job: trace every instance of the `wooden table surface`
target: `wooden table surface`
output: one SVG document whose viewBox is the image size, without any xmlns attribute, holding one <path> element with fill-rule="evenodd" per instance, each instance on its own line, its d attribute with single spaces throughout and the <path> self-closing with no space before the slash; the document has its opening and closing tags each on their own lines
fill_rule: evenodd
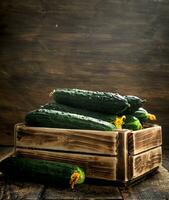
<svg viewBox="0 0 169 200">
<path fill-rule="evenodd" d="M 164 149 L 163 154 L 163 167 L 160 167 L 159 171 L 160 172 L 132 186 L 126 188 L 113 185 L 107 182 L 98 182 L 100 181 L 94 182 L 88 181 L 84 184 L 77 187 L 73 191 L 70 189 L 64 188 L 58 185 L 52 186 L 34 183 L 26 182 L 20 182 L 16 181 L 16 182 L 10 180 L 6 181 L 2 175 L 0 178 L 0 200 L 37 200 L 67 199 L 122 199 L 153 199 L 151 200 L 169 199 L 169 150 Z"/>
</svg>

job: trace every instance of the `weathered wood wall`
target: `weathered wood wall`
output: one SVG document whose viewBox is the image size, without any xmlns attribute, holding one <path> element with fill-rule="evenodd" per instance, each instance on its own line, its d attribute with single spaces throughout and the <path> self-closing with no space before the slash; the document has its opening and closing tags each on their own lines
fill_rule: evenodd
<svg viewBox="0 0 169 200">
<path fill-rule="evenodd" d="M 164 138 L 165 144 L 169 143 L 169 136 L 168 131 L 169 125 L 168 121 L 169 101 L 169 0 L 104 0 L 24 0 L 1 0 L 0 3 L 0 109 L 0 128 L 1 134 L 4 133 L 10 134 L 15 123 L 22 121 L 26 112 L 48 101 L 48 94 L 52 89 L 60 87 L 74 87 L 88 89 L 121 92 L 119 93 L 137 95 L 148 100 L 146 107 L 151 111 L 157 115 L 159 123 L 163 126 Z"/>
</svg>

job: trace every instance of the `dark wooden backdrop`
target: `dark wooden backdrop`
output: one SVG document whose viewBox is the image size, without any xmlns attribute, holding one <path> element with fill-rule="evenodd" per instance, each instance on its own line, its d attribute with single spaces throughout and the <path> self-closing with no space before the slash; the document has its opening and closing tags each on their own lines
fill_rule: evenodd
<svg viewBox="0 0 169 200">
<path fill-rule="evenodd" d="M 158 118 L 158 123 L 163 126 L 164 137 L 164 143 L 169 145 L 169 135 L 168 131 L 169 127 L 169 58 L 169 0 L 163 0 L 68 0 L 1 0 L 0 3 L 0 128 L 1 134 L 5 133 L 10 135 L 13 130 L 13 125 L 17 122 L 23 121 L 25 113 L 45 103 L 49 100 L 49 92 L 55 88 L 71 87 L 98 90 L 118 92 L 122 94 L 128 94 L 137 95 L 148 100 L 146 106 L 151 112 L 156 114 Z"/>
</svg>

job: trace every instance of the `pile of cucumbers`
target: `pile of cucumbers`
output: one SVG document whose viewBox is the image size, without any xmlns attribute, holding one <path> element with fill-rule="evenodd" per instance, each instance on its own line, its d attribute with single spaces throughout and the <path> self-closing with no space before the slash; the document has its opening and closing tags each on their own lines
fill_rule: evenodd
<svg viewBox="0 0 169 200">
<path fill-rule="evenodd" d="M 50 95 L 53 99 L 53 102 L 48 103 L 44 105 L 37 109 L 30 112 L 26 114 L 25 120 L 26 124 L 30 126 L 45 127 L 57 128 L 78 129 L 109 131 L 116 129 L 123 129 L 138 130 L 143 128 L 144 123 L 150 120 L 156 120 L 156 117 L 143 108 L 143 104 L 147 101 L 136 96 L 126 95 L 128 96 L 123 96 L 117 93 L 93 91 L 77 89 L 56 89 L 51 92 Z"/>
<path fill-rule="evenodd" d="M 156 120 L 156 116 L 147 112 L 143 107 L 145 101 L 135 96 L 123 96 L 117 93 L 105 92 L 99 92 L 76 89 L 56 89 L 49 95 L 53 98 L 53 102 L 48 103 L 35 110 L 31 111 L 25 117 L 25 123 L 30 126 L 45 127 L 57 128 L 80 129 L 110 131 L 117 129 L 123 129 L 138 130 L 143 128 L 144 123 L 150 120 Z M 31 178 L 44 181 L 50 180 L 50 183 L 59 181 L 68 185 L 73 189 L 76 184 L 82 184 L 85 179 L 85 171 L 78 166 L 72 165 L 67 163 L 63 163 L 38 159 L 34 159 L 23 157 L 13 157 L 7 159 L 0 163 L 0 171 L 9 176 L 14 178 L 23 177 Z"/>
</svg>

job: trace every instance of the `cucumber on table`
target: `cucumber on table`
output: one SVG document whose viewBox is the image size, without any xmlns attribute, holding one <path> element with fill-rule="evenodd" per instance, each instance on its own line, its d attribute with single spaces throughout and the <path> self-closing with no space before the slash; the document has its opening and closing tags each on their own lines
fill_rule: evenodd
<svg viewBox="0 0 169 200">
<path fill-rule="evenodd" d="M 142 129 L 142 126 L 139 120 L 140 119 L 138 119 L 134 116 L 130 115 L 126 115 L 126 117 L 125 121 L 123 125 L 123 128 L 133 130 L 138 130 Z"/>
<path fill-rule="evenodd" d="M 19 178 L 28 178 L 32 180 L 38 180 L 53 183 L 59 182 L 66 185 L 70 184 L 73 189 L 75 184 L 81 184 L 83 183 L 85 179 L 85 175 L 84 171 L 80 167 L 66 163 L 57 162 L 53 161 L 49 161 L 37 159 L 26 158 L 22 157 L 11 157 L 7 159 L 0 163 L 0 171 L 7 175 L 7 176 L 18 179 Z"/>
<path fill-rule="evenodd" d="M 130 106 L 126 98 L 116 93 L 104 92 L 98 92 L 86 90 L 74 89 L 55 89 L 51 94 L 56 102 L 63 104 L 64 104 L 75 107 L 93 111 L 107 113 L 112 114 L 116 114 L 114 115 L 121 113 L 127 109 Z"/>
<path fill-rule="evenodd" d="M 113 131 L 116 127 L 112 124 L 108 122 L 90 117 L 85 116 L 71 113 L 53 110 L 43 109 L 39 109 L 30 112 L 26 115 L 25 120 L 26 124 L 30 125 L 31 126 L 48 127 L 55 128 L 82 129 L 93 130 Z"/>
<path fill-rule="evenodd" d="M 139 108 L 138 110 L 133 113 L 133 115 L 139 119 L 141 123 L 143 123 L 149 120 L 153 120 L 151 121 L 156 120 L 156 116 L 152 114 L 148 113 L 148 111 L 143 108 Z"/>
<path fill-rule="evenodd" d="M 124 121 L 125 117 L 123 116 L 119 116 L 110 114 L 102 113 L 91 111 L 85 109 L 77 108 L 66 105 L 60 104 L 56 102 L 51 102 L 53 103 L 48 103 L 42 106 L 41 105 L 41 109 L 55 110 L 60 111 L 67 112 L 75 114 L 78 114 L 86 116 L 91 117 L 105 121 L 109 122 L 115 125 L 116 128 L 122 128 L 122 125 Z"/>
</svg>

